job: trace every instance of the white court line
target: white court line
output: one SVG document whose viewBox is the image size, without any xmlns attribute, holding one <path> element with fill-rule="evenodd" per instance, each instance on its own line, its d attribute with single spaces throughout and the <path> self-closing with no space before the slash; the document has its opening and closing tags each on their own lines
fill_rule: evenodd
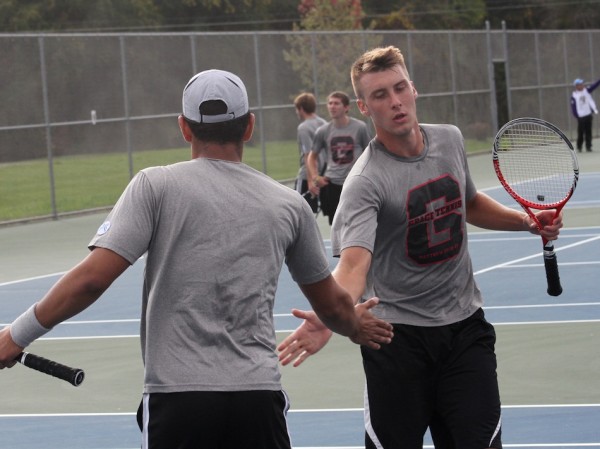
<svg viewBox="0 0 600 449">
<path fill-rule="evenodd" d="M 528 235 L 519 237 L 515 236 L 508 237 L 486 238 L 477 238 L 481 235 L 493 233 L 499 233 L 514 234 L 513 232 L 507 231 L 493 231 L 491 232 L 478 232 L 470 235 L 469 239 L 469 243 L 503 242 L 507 241 L 512 242 L 512 241 L 533 240 L 539 240 L 540 236 L 529 234 Z M 560 235 L 560 241 L 567 239 L 575 239 L 591 237 L 598 237 L 599 233 L 566 235 L 562 233 Z"/>
<path fill-rule="evenodd" d="M 114 416 L 136 416 L 137 413 L 131 412 L 107 412 L 103 413 L 63 413 L 31 414 L 0 414 L 0 418 L 26 418 L 51 417 L 91 417 Z"/>
<path fill-rule="evenodd" d="M 580 303 L 566 303 L 544 304 L 518 305 L 494 306 L 485 306 L 484 310 L 499 310 L 522 309 L 550 308 L 592 306 L 600 306 L 600 302 L 582 302 Z M 83 320 L 81 321 L 71 320 L 60 323 L 59 326 L 68 325 L 112 324 L 131 323 L 140 323 L 139 317 L 134 319 L 97 320 Z M 293 317 L 293 314 L 289 313 L 274 314 L 274 318 L 289 318 Z M 11 323 L 0 323 L 0 326 L 5 326 Z M 56 337 L 59 338 L 67 338 L 65 337 Z"/>
<path fill-rule="evenodd" d="M 549 321 L 534 321 L 512 322 L 491 322 L 495 326 L 514 326 L 527 325 L 525 326 L 536 325 L 575 324 L 590 323 L 596 323 L 600 322 L 600 319 L 593 319 L 589 320 L 571 320 Z M 80 340 L 118 339 L 121 338 L 140 338 L 139 334 L 123 334 L 121 335 L 109 335 L 79 336 L 57 337 L 42 337 L 35 341 L 57 341 Z M 282 329 L 274 331 L 277 334 L 285 334 L 294 332 L 297 329 Z M 486 311 L 489 308 L 485 307 Z"/>
<path fill-rule="evenodd" d="M 87 340 L 110 339 L 133 338 L 140 338 L 139 332 L 138 334 L 124 335 L 107 335 L 85 336 L 61 337 L 41 337 L 35 341 L 56 341 L 63 340 L 61 341 L 72 340 Z"/>
<path fill-rule="evenodd" d="M 88 324 L 106 324 L 129 323 L 139 323 L 141 319 L 137 318 L 131 319 L 125 319 L 103 320 L 80 320 L 82 321 L 75 320 L 71 320 L 65 321 L 59 324 L 69 325 Z"/>
<path fill-rule="evenodd" d="M 529 260 L 537 257 L 538 258 L 542 256 L 544 252 L 540 252 L 532 255 L 506 262 L 476 271 L 474 275 L 480 274 L 500 268 L 513 265 L 523 261 Z M 600 235 L 581 241 L 576 242 L 569 245 L 559 247 L 554 250 L 557 252 L 562 251 L 568 249 L 578 246 L 586 244 L 596 240 L 600 240 Z"/>
<path fill-rule="evenodd" d="M 469 234 L 469 243 L 491 242 L 500 241 L 514 241 L 540 239 L 540 236 L 530 235 L 516 237 L 520 233 L 508 231 L 503 231 L 479 230 L 476 232 Z M 62 271 L 53 273 L 14 280 L 12 281 L 0 282 L 0 287 L 10 285 L 43 279 L 58 276 L 62 276 L 69 271 Z M 584 237 L 590 237 L 594 240 L 600 237 L 597 232 L 590 234 L 589 233 L 572 235 L 568 234 L 561 234 L 560 239 L 562 241 L 566 239 L 576 239 Z M 479 238 L 479 236 L 493 234 L 499 234 L 512 234 L 516 236 L 512 237 L 484 238 Z M 573 231 L 589 229 L 598 229 L 598 226 L 587 226 L 585 227 L 567 228 L 563 229 L 563 233 L 566 231 Z M 324 239 L 324 244 L 327 249 L 331 249 L 331 239 Z M 557 248 L 556 251 L 562 250 L 561 248 Z M 139 258 L 143 259 L 144 257 Z"/>
<path fill-rule="evenodd" d="M 526 305 L 497 306 L 484 306 L 484 310 L 489 310 L 493 309 L 496 310 L 505 309 L 509 309 L 542 308 L 568 307 L 589 306 L 600 306 L 600 302 L 589 302 L 587 303 L 558 303 L 554 304 Z"/>
<path fill-rule="evenodd" d="M 595 265 L 600 264 L 600 261 L 591 261 L 589 262 L 562 262 L 561 261 L 560 266 L 576 266 L 591 265 Z M 512 265 L 509 267 L 501 267 L 504 268 L 527 268 L 540 267 L 544 266 L 543 262 L 538 264 L 518 264 Z"/>
<path fill-rule="evenodd" d="M 17 417 L 90 417 L 113 416 L 135 416 L 136 412 L 94 412 L 90 413 L 47 413 L 42 414 L 38 413 L 34 414 L 0 414 L 0 418 Z M 600 407 L 600 403 L 598 404 L 593 403 L 585 404 L 531 404 L 509 405 L 502 405 L 501 409 L 537 409 L 560 408 L 595 408 Z M 312 409 L 290 409 L 287 413 L 325 413 L 364 412 L 364 408 L 361 407 L 357 408 L 334 408 Z"/>
<path fill-rule="evenodd" d="M 507 444 L 503 443 L 503 448 L 548 448 L 557 447 L 561 448 L 566 447 L 572 448 L 595 447 L 600 447 L 600 443 L 547 443 L 525 444 Z M 424 446 L 424 448 L 433 448 L 433 446 Z M 307 448 L 295 448 L 298 449 L 309 449 Z M 330 449 L 328 448 L 320 448 L 323 449 Z"/>
<path fill-rule="evenodd" d="M 0 287 L 7 285 L 10 285 L 20 283 L 37 280 L 56 276 L 61 276 L 63 275 L 67 272 L 66 271 L 60 272 L 49 274 L 43 275 L 27 278 L 11 281 L 0 283 Z"/>
<path fill-rule="evenodd" d="M 504 309 L 541 308 L 555 307 L 568 307 L 591 306 L 600 306 L 600 302 L 581 302 L 577 303 L 559 303 L 547 304 L 513 305 L 491 306 L 485 306 L 485 310 L 495 309 L 497 310 Z M 131 319 L 122 319 L 100 320 L 73 320 L 73 319 L 60 323 L 60 325 L 77 325 L 100 324 L 140 323 L 140 318 L 133 318 Z M 275 313 L 273 318 L 282 318 L 293 317 L 293 313 Z M 0 323 L 0 326 L 11 324 L 9 323 Z"/>
<path fill-rule="evenodd" d="M 590 323 L 599 323 L 600 319 L 593 319 L 591 320 L 573 320 L 551 321 L 534 321 L 512 322 L 491 322 L 495 326 L 512 326 L 527 325 L 525 326 L 536 325 L 575 324 Z M 128 338 L 140 338 L 139 334 L 132 334 L 130 335 L 113 335 L 101 336 L 97 335 L 93 336 L 81 336 L 59 337 L 42 337 L 35 341 L 54 341 L 85 340 L 113 339 Z M 277 334 L 288 334 L 293 332 L 297 329 L 283 329 L 274 331 Z"/>
<path fill-rule="evenodd" d="M 539 408 L 543 409 L 548 408 L 568 408 L 575 407 L 573 408 L 590 407 L 600 407 L 600 403 L 585 403 L 583 404 L 530 404 L 508 405 L 502 405 L 501 409 L 535 409 Z M 344 412 L 363 412 L 365 408 L 332 408 L 328 409 L 300 409 L 296 410 L 292 409 L 289 410 L 290 413 L 318 413 L 323 412 L 327 413 Z"/>
<path fill-rule="evenodd" d="M 127 413 L 120 412 L 116 413 L 60 413 L 38 414 L 0 414 L 0 419 L 43 418 L 52 418 L 93 417 L 116 417 L 121 416 L 128 417 L 135 416 L 135 413 Z M 503 447 L 510 448 L 543 448 L 560 447 L 579 448 L 600 447 L 600 442 L 598 443 L 531 443 L 527 444 L 513 443 L 509 444 L 503 443 Z M 503 405 L 501 409 L 532 409 L 537 408 L 541 409 L 558 408 L 589 408 L 600 407 L 600 404 L 557 404 L 535 405 Z M 363 412 L 364 408 L 348 408 L 346 409 L 309 409 L 289 410 L 288 413 L 308 413 Z M 364 449 L 364 446 L 294 446 L 294 449 Z M 424 445 L 423 448 L 428 449 L 434 449 L 433 445 Z"/>
<path fill-rule="evenodd" d="M 586 323 L 600 323 L 600 319 L 592 319 L 590 320 L 575 320 L 553 321 L 532 321 L 526 322 L 528 321 L 518 322 L 493 322 L 492 324 L 497 327 L 500 326 L 519 326 L 524 325 L 528 326 L 537 325 L 572 324 L 575 323 L 579 324 Z"/>
</svg>

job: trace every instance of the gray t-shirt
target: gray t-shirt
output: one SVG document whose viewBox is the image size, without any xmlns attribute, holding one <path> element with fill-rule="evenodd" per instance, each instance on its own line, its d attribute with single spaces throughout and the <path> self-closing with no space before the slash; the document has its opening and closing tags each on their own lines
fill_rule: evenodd
<svg viewBox="0 0 600 449">
<path fill-rule="evenodd" d="M 365 298 L 376 296 L 380 298 L 380 304 L 373 310 L 376 315 L 390 322 L 421 326 L 436 326 L 454 323 L 469 316 L 483 304 L 481 294 L 474 280 L 471 260 L 468 251 L 466 224 L 466 203 L 477 193 L 469 173 L 462 135 L 456 127 L 449 125 L 421 125 L 425 141 L 425 149 L 419 157 L 406 159 L 390 153 L 374 139 L 354 166 L 345 183 L 332 228 L 332 246 L 334 255 L 339 255 L 343 249 L 356 246 L 365 248 L 372 253 L 372 262 L 368 276 Z"/>
<path fill-rule="evenodd" d="M 320 156 L 324 151 L 327 155 L 327 168 L 324 174 L 333 184 L 342 185 L 355 162 L 362 153 L 364 148 L 369 144 L 370 138 L 366 124 L 362 121 L 349 116 L 349 122 L 347 126 L 340 128 L 336 127 L 333 122 L 329 122 L 318 129 L 315 135 L 312 150 Z"/>
<path fill-rule="evenodd" d="M 304 285 L 322 280 L 331 273 L 316 221 L 306 201 L 296 192 L 242 163 L 200 158 L 185 162 L 142 170 L 130 183 L 89 245 L 110 249 L 133 263 L 147 252 L 141 314 L 141 344 L 145 367 L 144 392 L 281 390 L 273 318 L 274 299 L 279 275 L 285 260 L 294 281 Z"/>
<path fill-rule="evenodd" d="M 298 173 L 298 177 L 302 180 L 306 180 L 306 165 L 305 167 L 306 157 L 311 150 L 316 130 L 321 126 L 327 124 L 326 120 L 316 115 L 315 117 L 309 118 L 300 123 L 297 128 L 297 134 L 298 146 L 300 157 L 300 164 Z M 320 174 L 326 162 L 326 153 L 322 152 L 319 156 L 318 163 L 318 171 Z"/>
</svg>

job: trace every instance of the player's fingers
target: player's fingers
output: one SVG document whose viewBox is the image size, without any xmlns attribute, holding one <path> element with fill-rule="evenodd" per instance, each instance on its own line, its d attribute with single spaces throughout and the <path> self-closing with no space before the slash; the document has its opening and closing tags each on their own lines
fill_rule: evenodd
<svg viewBox="0 0 600 449">
<path fill-rule="evenodd" d="M 290 358 L 294 358 L 298 356 L 301 352 L 305 351 L 304 344 L 300 340 L 296 339 L 291 340 L 282 342 L 278 347 L 280 351 L 279 359 L 282 360 Z"/>
<path fill-rule="evenodd" d="M 304 351 L 296 358 L 294 362 L 293 367 L 297 367 L 301 365 L 309 356 L 310 355 L 308 352 Z"/>
<path fill-rule="evenodd" d="M 283 351 L 289 348 L 289 347 L 296 339 L 295 333 L 292 333 L 287 337 L 277 346 L 277 350 L 279 351 Z"/>
<path fill-rule="evenodd" d="M 289 364 L 292 360 L 289 354 L 280 354 L 279 357 L 279 361 L 283 367 Z"/>
<path fill-rule="evenodd" d="M 10 361 L 5 363 L 0 362 L 0 369 L 9 368 L 11 368 L 18 362 L 14 361 Z"/>
<path fill-rule="evenodd" d="M 282 353 L 279 357 L 280 362 L 282 366 L 286 366 L 292 362 L 294 367 L 300 365 L 310 354 L 305 350 L 301 348 L 295 348 L 294 350 L 286 352 L 285 354 Z"/>
<path fill-rule="evenodd" d="M 384 328 L 380 327 L 377 328 L 376 334 L 373 338 L 373 340 L 378 342 L 379 343 L 389 344 L 392 340 L 393 336 L 393 330 L 392 332 L 393 327 L 389 323 L 385 323 L 389 325 Z"/>
<path fill-rule="evenodd" d="M 379 298 L 375 297 L 369 299 L 360 305 L 358 306 L 361 306 L 368 310 L 376 306 L 379 302 Z"/>
<path fill-rule="evenodd" d="M 364 345 L 371 349 L 378 350 L 381 348 L 381 345 L 371 340 Z"/>
<path fill-rule="evenodd" d="M 280 363 L 284 366 L 290 363 L 293 359 L 293 352 L 287 350 L 279 354 L 279 359 Z"/>
<path fill-rule="evenodd" d="M 298 309 L 292 309 L 292 315 L 300 319 L 308 319 L 311 315 L 310 311 L 306 311 Z"/>
</svg>

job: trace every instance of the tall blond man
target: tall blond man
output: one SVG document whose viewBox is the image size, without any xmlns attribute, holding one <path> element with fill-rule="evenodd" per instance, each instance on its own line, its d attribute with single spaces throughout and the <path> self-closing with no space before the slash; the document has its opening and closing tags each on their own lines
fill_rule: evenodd
<svg viewBox="0 0 600 449">
<path fill-rule="evenodd" d="M 467 223 L 488 229 L 540 233 L 550 240 L 556 239 L 562 226 L 562 215 L 553 220 L 554 211 L 541 211 L 536 215 L 543 225 L 539 232 L 527 214 L 504 206 L 477 190 L 470 176 L 461 131 L 451 124 L 420 124 L 417 117 L 417 90 L 409 75 L 400 49 L 389 47 L 372 49 L 359 57 L 352 66 L 351 77 L 359 110 L 372 121 L 377 134 L 352 169 L 345 182 L 332 230 L 332 252 L 340 259 L 333 276 L 359 304 L 372 294 L 381 298 L 376 315 L 393 324 L 393 341 L 378 353 L 362 346 L 361 350 L 366 380 L 365 403 L 365 444 L 367 449 L 422 449 L 425 432 L 429 427 L 436 449 L 468 449 L 501 448 L 501 411 L 496 369 L 495 329 L 485 318 L 482 296 L 474 278 L 467 238 Z M 330 334 L 312 312 L 298 311 L 294 314 L 306 321 L 279 346 L 281 362 L 297 366 L 325 345 Z"/>
</svg>

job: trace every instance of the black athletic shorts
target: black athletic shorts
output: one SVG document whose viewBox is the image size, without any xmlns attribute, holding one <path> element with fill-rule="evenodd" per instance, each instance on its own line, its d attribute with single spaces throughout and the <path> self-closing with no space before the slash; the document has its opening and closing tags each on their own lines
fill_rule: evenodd
<svg viewBox="0 0 600 449">
<path fill-rule="evenodd" d="M 237 449 L 291 449 L 291 445 L 286 420 L 286 414 L 289 408 L 288 398 L 283 391 L 242 391 L 240 392 L 192 392 L 144 394 L 137 414 L 138 424 L 142 433 L 142 449 L 200 449 L 204 448 Z"/>
<path fill-rule="evenodd" d="M 366 449 L 422 449 L 424 433 L 429 427 L 436 449 L 467 449 L 502 448 L 501 437 L 501 409 L 496 371 L 495 334 L 493 326 L 485 320 L 484 312 L 480 309 L 467 319 L 451 325 L 435 327 L 421 327 L 395 324 L 393 342 L 377 350 L 361 347 L 367 383 L 365 398 L 365 439 Z"/>
<path fill-rule="evenodd" d="M 332 224 L 334 216 L 338 206 L 341 194 L 342 189 L 342 185 L 332 184 L 334 183 L 328 182 L 330 183 L 320 189 L 319 200 L 320 198 L 321 209 L 324 215 L 328 216 L 328 220 L 330 225 Z"/>
<path fill-rule="evenodd" d="M 319 210 L 319 196 L 312 196 L 309 191 L 308 186 L 308 182 L 304 179 L 297 178 L 296 183 L 296 189 L 305 199 L 311 208 L 312 212 L 316 214 Z M 300 185 L 297 184 L 300 183 Z"/>
</svg>

